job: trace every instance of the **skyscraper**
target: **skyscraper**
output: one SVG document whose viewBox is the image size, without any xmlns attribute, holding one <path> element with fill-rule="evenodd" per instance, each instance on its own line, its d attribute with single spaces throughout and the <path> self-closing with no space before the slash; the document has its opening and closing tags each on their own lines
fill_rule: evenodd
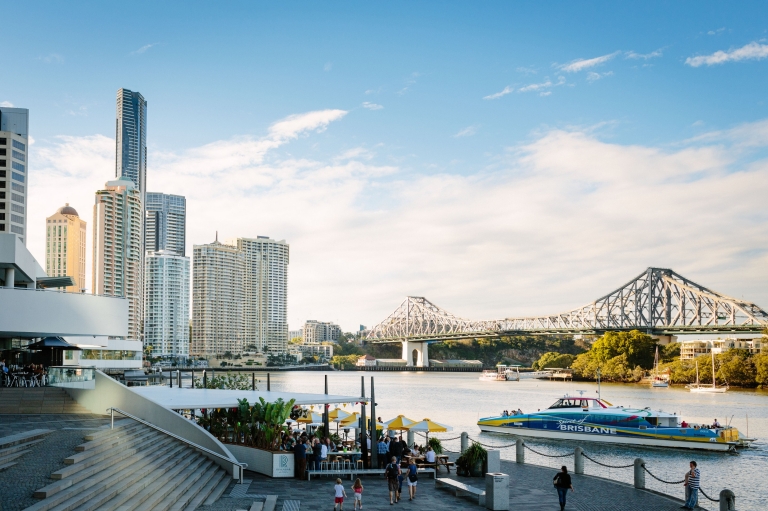
<svg viewBox="0 0 768 511">
<path fill-rule="evenodd" d="M 151 347 L 153 356 L 177 356 L 185 357 L 189 355 L 189 295 L 190 263 L 189 258 L 168 250 L 146 251 L 144 288 L 145 292 L 144 311 L 144 345 Z"/>
<path fill-rule="evenodd" d="M 119 89 L 117 93 L 116 140 L 116 178 L 127 177 L 133 182 L 140 194 L 142 204 L 145 204 L 146 186 L 146 168 L 147 162 L 146 139 L 146 128 L 147 102 L 139 92 L 133 92 L 127 89 Z"/>
<path fill-rule="evenodd" d="M 223 244 L 217 241 L 210 244 L 193 246 L 193 299 L 192 334 L 190 353 L 197 356 L 230 353 L 241 353 L 243 349 L 244 318 L 243 313 L 243 282 L 245 266 L 245 254 L 233 246 Z"/>
<path fill-rule="evenodd" d="M 148 192 L 146 196 L 145 209 L 146 218 L 145 227 L 145 248 L 147 252 L 164 250 L 171 251 L 180 256 L 185 256 L 186 201 L 184 196 L 152 192 Z"/>
<path fill-rule="evenodd" d="M 263 351 L 283 353 L 287 350 L 288 338 L 287 311 L 287 274 L 289 259 L 289 245 L 283 240 L 277 241 L 265 236 L 259 236 L 255 239 L 247 238 L 237 238 L 233 244 L 245 255 L 244 300 L 245 345 L 255 345 Z"/>
<path fill-rule="evenodd" d="M 29 113 L 28 109 L 18 108 L 0 107 L 0 232 L 11 232 L 17 234 L 24 245 L 27 237 L 27 210 L 28 196 L 27 192 L 28 182 L 28 121 Z"/>
<path fill-rule="evenodd" d="M 85 288 L 86 248 L 86 222 L 80 218 L 76 210 L 67 204 L 46 219 L 46 272 L 50 277 L 67 276 L 73 277 L 74 285 L 65 289 L 71 292 L 82 292 Z"/>
<path fill-rule="evenodd" d="M 107 182 L 104 190 L 96 191 L 93 222 L 93 257 L 92 294 L 97 294 L 127 297 L 129 301 L 128 338 L 134 340 L 141 340 L 143 313 L 143 224 L 144 216 L 140 191 L 127 176 Z"/>
</svg>

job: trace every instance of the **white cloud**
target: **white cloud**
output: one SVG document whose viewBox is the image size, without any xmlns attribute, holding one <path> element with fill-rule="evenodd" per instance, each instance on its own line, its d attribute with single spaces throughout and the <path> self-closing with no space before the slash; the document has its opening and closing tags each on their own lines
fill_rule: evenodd
<svg viewBox="0 0 768 511">
<path fill-rule="evenodd" d="M 655 58 L 662 57 L 663 55 L 663 49 L 659 49 L 652 52 L 645 54 L 641 54 L 631 51 L 625 53 L 625 59 L 632 59 L 639 60 L 637 59 L 647 60 Z"/>
<path fill-rule="evenodd" d="M 371 110 L 379 110 L 384 108 L 382 105 L 370 102 L 363 102 L 362 105 L 365 108 Z"/>
<path fill-rule="evenodd" d="M 586 77 L 587 81 L 592 82 L 596 81 L 604 77 L 613 75 L 613 74 L 612 70 L 607 72 L 601 73 L 593 72 L 589 72 Z"/>
<path fill-rule="evenodd" d="M 514 89 L 510 86 L 506 86 L 502 91 L 483 97 L 483 99 L 488 100 L 498 99 L 499 98 L 511 93 Z"/>
<path fill-rule="evenodd" d="M 578 59 L 566 64 L 559 66 L 559 69 L 566 72 L 577 72 L 606 63 L 612 59 L 621 52 L 617 51 L 610 54 L 605 55 L 589 59 Z"/>
<path fill-rule="evenodd" d="M 725 27 L 721 27 L 721 28 L 715 30 L 711 30 L 706 33 L 711 36 L 716 35 L 718 35 L 725 31 Z"/>
<path fill-rule="evenodd" d="M 59 63 L 57 64 L 63 63 L 64 59 L 61 55 L 54 53 L 52 53 L 48 55 L 43 57 L 39 57 L 38 60 L 40 60 L 44 62 L 49 64 L 52 63 Z"/>
<path fill-rule="evenodd" d="M 134 51 L 131 52 L 131 54 L 142 54 L 157 44 L 158 43 L 154 43 L 150 44 L 147 44 Z"/>
<path fill-rule="evenodd" d="M 536 74 L 538 70 L 532 67 L 519 67 L 515 69 L 517 70 L 515 71 L 522 73 L 526 75 L 532 74 Z"/>
<path fill-rule="evenodd" d="M 0 101 L 0 107 L 4 107 L 11 108 L 14 106 L 11 102 L 6 101 L 2 101 L 1 103 Z"/>
<path fill-rule="evenodd" d="M 362 147 L 346 148 L 336 156 L 317 159 L 286 145 L 297 137 L 322 130 L 346 114 L 338 109 L 292 116 L 274 124 L 263 138 L 239 137 L 179 152 L 152 152 L 148 169 L 150 189 L 187 196 L 189 251 L 192 244 L 211 242 L 217 229 L 221 237 L 268 235 L 290 242 L 289 320 L 292 327 L 309 317 L 338 320 L 347 330 L 359 324 L 372 325 L 385 318 L 407 295 L 425 296 L 459 316 L 479 319 L 560 312 L 588 303 L 622 284 L 649 266 L 669 267 L 705 286 L 768 306 L 768 217 L 764 205 L 768 190 L 768 158 L 760 157 L 768 144 L 768 121 L 747 124 L 673 145 L 624 145 L 602 141 L 594 130 L 549 130 L 496 156 L 493 168 L 466 175 L 432 171 L 422 174 L 379 162 L 379 156 Z M 91 225 L 93 192 L 114 175 L 114 139 L 98 136 L 64 137 L 35 145 L 35 173 L 30 172 L 30 249 L 43 262 L 44 217 L 69 201 Z"/>
<path fill-rule="evenodd" d="M 333 66 L 332 62 L 326 62 L 323 68 L 324 71 L 327 72 L 331 71 Z"/>
<path fill-rule="evenodd" d="M 687 58 L 685 62 L 688 66 L 697 67 L 704 65 L 708 66 L 730 62 L 734 62 L 746 60 L 760 60 L 768 57 L 768 45 L 756 42 L 752 42 L 742 47 L 725 51 L 718 51 L 710 55 L 691 57 Z"/>
<path fill-rule="evenodd" d="M 478 129 L 478 126 L 474 125 L 472 125 L 465 128 L 464 128 L 454 135 L 452 136 L 455 138 L 459 138 L 472 136 L 476 134 Z"/>
</svg>

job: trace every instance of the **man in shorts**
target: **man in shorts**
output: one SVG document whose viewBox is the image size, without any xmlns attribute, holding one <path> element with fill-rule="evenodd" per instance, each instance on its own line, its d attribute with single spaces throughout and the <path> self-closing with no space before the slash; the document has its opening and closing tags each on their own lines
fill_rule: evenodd
<svg viewBox="0 0 768 511">
<path fill-rule="evenodd" d="M 387 477 L 390 502 L 390 506 L 396 502 L 399 484 L 399 477 L 401 474 L 400 468 L 397 462 L 397 458 L 393 456 L 390 463 L 385 467 L 385 477 Z"/>
</svg>

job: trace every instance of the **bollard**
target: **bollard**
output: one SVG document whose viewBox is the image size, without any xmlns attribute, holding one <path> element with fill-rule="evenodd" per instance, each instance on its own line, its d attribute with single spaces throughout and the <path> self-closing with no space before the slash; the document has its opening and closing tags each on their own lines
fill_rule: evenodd
<svg viewBox="0 0 768 511">
<path fill-rule="evenodd" d="M 255 372 L 252 372 L 252 391 L 255 391 L 256 389 L 256 385 Z"/>
<path fill-rule="evenodd" d="M 574 453 L 574 472 L 577 474 L 584 474 L 584 468 L 583 449 L 579 447 L 576 447 Z"/>
<path fill-rule="evenodd" d="M 636 458 L 634 462 L 634 487 L 638 489 L 645 489 L 645 479 L 644 462 L 642 458 Z"/>
<path fill-rule="evenodd" d="M 182 381 L 181 370 L 177 370 L 177 374 L 178 388 L 182 388 Z"/>
<path fill-rule="evenodd" d="M 524 441 L 519 438 L 516 441 L 516 463 L 523 464 L 525 463 L 525 458 Z"/>
<path fill-rule="evenodd" d="M 488 449 L 487 452 L 486 471 L 489 473 L 497 473 L 501 471 L 501 464 L 500 466 L 501 459 L 500 457 L 501 451 L 496 449 Z"/>
<path fill-rule="evenodd" d="M 194 374 L 194 370 L 195 369 L 191 370 L 191 383 L 190 388 L 194 389 L 194 379 L 195 381 Z"/>
<path fill-rule="evenodd" d="M 172 373 L 169 368 L 169 380 L 170 388 L 173 388 L 173 373 Z"/>
<path fill-rule="evenodd" d="M 271 391 L 271 384 L 270 373 L 267 373 L 267 391 Z"/>
<path fill-rule="evenodd" d="M 464 453 L 468 448 L 468 435 L 466 432 L 462 432 L 461 435 L 461 453 Z"/>
<path fill-rule="evenodd" d="M 203 370 L 203 388 L 207 388 L 207 371 L 205 370 Z"/>
<path fill-rule="evenodd" d="M 720 492 L 719 497 L 720 501 L 719 506 L 720 511 L 735 511 L 735 494 L 731 490 L 725 489 Z"/>
</svg>

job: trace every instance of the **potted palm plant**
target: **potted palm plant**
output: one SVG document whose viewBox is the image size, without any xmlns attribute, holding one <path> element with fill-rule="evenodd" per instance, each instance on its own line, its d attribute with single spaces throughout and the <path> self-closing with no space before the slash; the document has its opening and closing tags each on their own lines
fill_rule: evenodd
<svg viewBox="0 0 768 511">
<path fill-rule="evenodd" d="M 481 477 L 484 471 L 484 467 L 487 461 L 487 450 L 478 443 L 477 442 L 473 442 L 456 461 L 457 471 L 464 475 L 476 477 Z"/>
</svg>

